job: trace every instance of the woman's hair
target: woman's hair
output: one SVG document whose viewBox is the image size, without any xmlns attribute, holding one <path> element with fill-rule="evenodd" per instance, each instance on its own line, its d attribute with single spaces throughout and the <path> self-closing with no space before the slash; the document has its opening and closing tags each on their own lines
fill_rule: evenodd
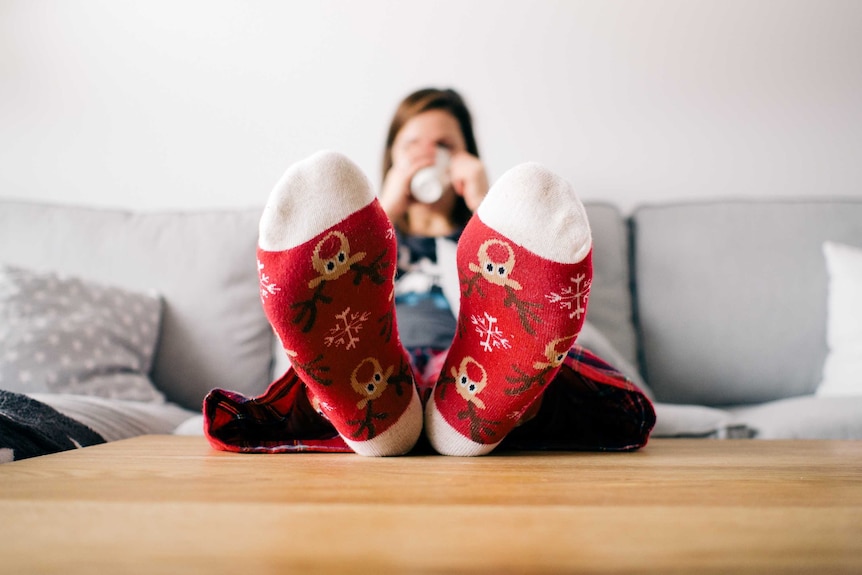
<svg viewBox="0 0 862 575">
<path fill-rule="evenodd" d="M 424 112 L 431 110 L 442 110 L 451 114 L 457 121 L 465 141 L 466 151 L 474 156 L 479 157 L 478 147 L 474 135 L 471 115 L 463 99 L 455 90 L 449 89 L 424 88 L 414 92 L 403 99 L 396 111 L 390 125 L 387 136 L 383 160 L 383 169 L 382 174 L 384 178 L 392 166 L 392 147 L 399 132 L 410 119 Z M 472 215 L 463 197 L 457 196 L 452 215 L 454 222 L 464 226 Z"/>
</svg>

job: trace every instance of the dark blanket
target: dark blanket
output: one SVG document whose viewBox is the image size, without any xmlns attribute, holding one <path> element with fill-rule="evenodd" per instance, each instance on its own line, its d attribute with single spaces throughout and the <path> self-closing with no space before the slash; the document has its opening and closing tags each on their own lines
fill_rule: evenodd
<svg viewBox="0 0 862 575">
<path fill-rule="evenodd" d="M 645 445 L 656 420 L 654 408 L 644 393 L 618 371 L 584 348 L 574 345 L 567 355 L 560 373 L 552 380 L 534 417 L 511 432 L 503 441 L 499 449 L 541 450 L 631 451 Z M 217 389 L 210 392 L 204 403 L 204 432 L 212 446 L 220 450 L 251 453 L 326 452 L 352 452 L 329 421 L 312 408 L 298 374 L 291 368 L 259 397 L 249 398 L 231 391 Z M 420 441 L 417 450 L 431 449 L 424 441 Z"/>
<path fill-rule="evenodd" d="M 0 389 L 0 463 L 32 457 L 106 442 L 103 437 L 88 427 L 64 415 L 47 405 L 21 394 Z"/>
</svg>

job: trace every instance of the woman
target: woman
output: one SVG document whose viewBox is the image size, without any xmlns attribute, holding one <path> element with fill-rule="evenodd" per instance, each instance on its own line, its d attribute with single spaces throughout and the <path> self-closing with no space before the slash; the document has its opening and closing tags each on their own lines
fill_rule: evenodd
<svg viewBox="0 0 862 575">
<path fill-rule="evenodd" d="M 410 94 L 398 105 L 389 127 L 383 158 L 383 182 L 379 201 L 398 232 L 399 254 L 395 293 L 400 334 L 413 363 L 420 394 L 426 407 L 426 435 L 430 426 L 428 402 L 442 371 L 455 334 L 461 288 L 454 258 L 455 248 L 465 227 L 488 193 L 488 177 L 480 158 L 469 109 L 461 96 L 452 89 L 424 88 Z M 652 425 L 652 407 L 638 398 L 630 405 L 627 392 L 614 387 L 623 378 L 612 368 L 576 344 L 570 349 L 564 365 L 545 391 L 521 417 L 517 427 L 505 440 L 509 445 L 527 448 L 618 448 L 639 434 L 645 439 Z M 411 181 L 423 169 L 434 165 L 439 147 L 450 157 L 447 173 L 449 184 L 438 201 L 427 203 L 415 199 L 411 192 Z M 611 396 L 618 397 L 637 414 L 624 425 Z M 585 388 L 602 391 L 597 394 Z"/>
<path fill-rule="evenodd" d="M 435 451 L 448 455 L 483 455 L 497 448 L 627 450 L 643 446 L 656 419 L 651 404 L 640 390 L 613 368 L 574 343 L 583 324 L 592 271 L 592 240 L 585 211 L 571 184 L 538 164 L 523 164 L 505 172 L 490 191 L 473 133 L 470 115 L 460 96 L 452 90 L 423 89 L 407 97 L 397 109 L 387 139 L 382 190 L 376 198 L 360 169 L 348 159 L 336 153 L 319 153 L 291 167 L 274 189 L 261 220 L 258 259 L 264 308 L 293 366 L 260 397 L 251 399 L 216 389 L 205 400 L 205 432 L 214 447 L 234 451 L 353 451 L 365 455 L 395 455 L 410 452 L 423 430 Z M 438 199 L 419 201 L 411 183 L 420 172 L 443 161 L 438 169 L 448 183 Z"/>
<path fill-rule="evenodd" d="M 452 310 L 458 305 L 456 268 L 452 262 L 456 244 L 465 226 L 486 195 L 489 187 L 485 168 L 480 159 L 470 112 L 461 96 L 452 89 L 425 88 L 408 95 L 399 105 L 390 124 L 383 159 L 383 183 L 379 198 L 381 205 L 396 229 L 399 244 L 398 273 L 396 277 L 396 305 L 401 339 L 410 354 L 420 380 L 419 385 L 424 400 L 430 392 L 429 380 L 435 377 L 455 333 L 456 321 Z M 441 148 L 447 160 L 445 186 L 439 199 L 430 203 L 416 200 L 411 193 L 411 182 L 420 171 L 434 165 Z"/>
<path fill-rule="evenodd" d="M 420 236 L 438 236 L 451 234 L 456 230 L 464 227 L 487 193 L 489 185 L 485 170 L 481 161 L 473 130 L 471 115 L 461 96 L 452 89 L 441 90 L 428 88 L 410 94 L 399 105 L 391 122 L 386 142 L 383 161 L 384 180 L 380 196 L 381 205 L 398 229 L 405 233 Z M 449 154 L 448 171 L 451 183 L 440 200 L 430 204 L 414 201 L 411 196 L 410 183 L 419 170 L 434 165 L 438 148 L 444 148 Z"/>
</svg>

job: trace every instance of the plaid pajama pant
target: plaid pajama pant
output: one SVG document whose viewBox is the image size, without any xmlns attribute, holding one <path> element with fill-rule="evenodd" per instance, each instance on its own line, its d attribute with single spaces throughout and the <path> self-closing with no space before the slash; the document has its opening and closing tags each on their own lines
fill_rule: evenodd
<svg viewBox="0 0 862 575">
<path fill-rule="evenodd" d="M 545 450 L 630 451 L 644 446 L 655 423 L 655 413 L 651 403 L 641 390 L 610 365 L 580 346 L 574 345 L 569 351 L 563 365 L 540 398 L 524 416 L 524 421 L 509 433 L 497 450 Z M 292 367 L 260 396 L 251 398 L 226 390 L 213 390 L 204 401 L 204 431 L 212 445 L 221 450 L 252 453 L 311 452 L 352 452 L 327 419 L 313 408 L 303 384 Z M 421 400 L 426 402 L 445 361 L 446 351 L 426 348 L 409 349 Z M 413 451 L 422 452 L 431 447 L 422 439 Z"/>
</svg>

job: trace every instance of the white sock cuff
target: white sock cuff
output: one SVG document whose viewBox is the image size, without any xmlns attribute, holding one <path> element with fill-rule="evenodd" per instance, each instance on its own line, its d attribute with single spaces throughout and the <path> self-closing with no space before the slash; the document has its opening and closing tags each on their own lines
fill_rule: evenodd
<svg viewBox="0 0 862 575">
<path fill-rule="evenodd" d="M 505 172 L 493 186 L 477 210 L 478 217 L 488 226 L 536 255 L 555 262 L 569 264 L 578 263 L 584 259 L 592 247 L 591 233 L 586 212 L 572 185 L 564 179 L 537 163 L 524 163 Z"/>
<path fill-rule="evenodd" d="M 342 436 L 342 440 L 358 454 L 366 456 L 393 456 L 404 455 L 414 447 L 421 433 L 423 424 L 423 414 L 421 402 L 414 386 L 412 390 L 412 397 L 408 407 L 395 424 L 376 437 L 366 441 L 354 441 Z"/>
<path fill-rule="evenodd" d="M 344 155 L 329 151 L 321 151 L 291 166 L 280 179 L 271 192 L 260 221 L 259 232 L 259 247 L 267 251 L 281 251 L 300 245 L 365 207 L 376 198 L 371 185 L 360 168 Z"/>
<path fill-rule="evenodd" d="M 500 442 L 492 444 L 484 444 L 472 441 L 460 433 L 448 423 L 436 407 L 435 399 L 432 395 L 427 404 L 425 411 L 425 428 L 426 434 L 433 448 L 442 455 L 457 456 L 479 456 L 488 454 L 496 448 Z"/>
</svg>

